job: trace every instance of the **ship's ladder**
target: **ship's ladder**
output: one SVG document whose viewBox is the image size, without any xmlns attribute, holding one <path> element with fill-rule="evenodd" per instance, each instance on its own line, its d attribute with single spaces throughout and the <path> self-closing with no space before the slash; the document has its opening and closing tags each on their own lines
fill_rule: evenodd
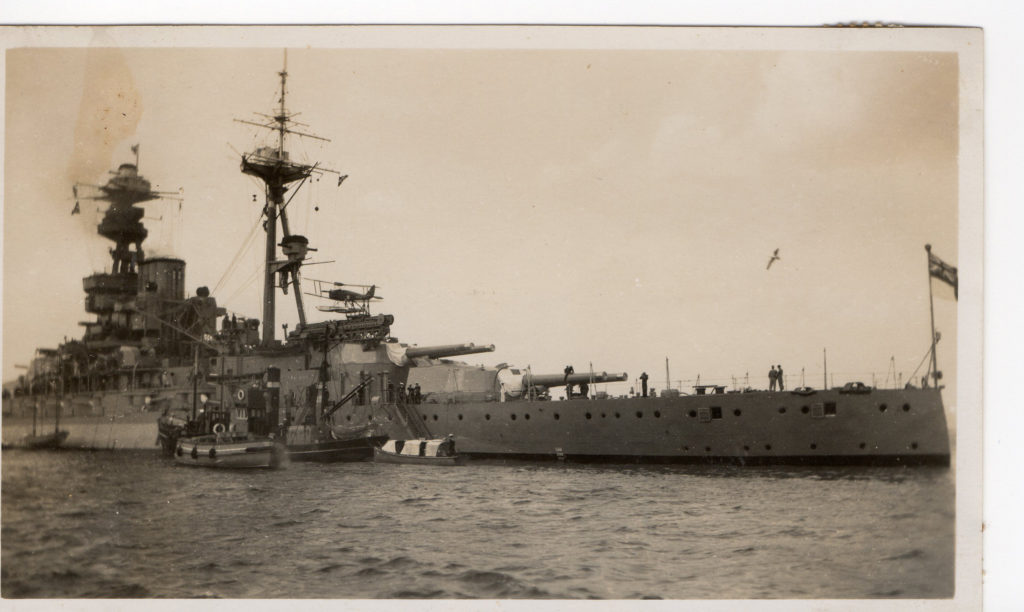
<svg viewBox="0 0 1024 612">
<path fill-rule="evenodd" d="M 416 437 L 427 439 L 431 438 L 431 433 L 428 428 L 424 419 L 414 407 L 404 402 L 399 401 L 395 403 L 396 409 L 404 421 L 409 425 Z"/>
</svg>

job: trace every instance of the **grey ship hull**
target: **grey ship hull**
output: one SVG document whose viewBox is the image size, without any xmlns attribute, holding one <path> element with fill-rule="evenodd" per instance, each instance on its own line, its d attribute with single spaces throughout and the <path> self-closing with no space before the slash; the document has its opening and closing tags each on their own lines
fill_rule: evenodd
<svg viewBox="0 0 1024 612">
<path fill-rule="evenodd" d="M 678 397 L 551 401 L 487 401 L 419 404 L 400 411 L 392 404 L 346 407 L 334 417 L 340 425 L 378 424 L 393 440 L 420 437 L 406 420 L 417 417 L 433 436 L 455 435 L 458 453 L 478 458 L 623 462 L 664 462 L 762 464 L 926 464 L 949 465 L 950 455 L 948 429 L 939 391 L 930 389 L 876 390 L 862 394 L 846 394 L 832 389 L 805 396 L 786 392 L 759 392 Z M 107 393 L 102 404 L 112 406 L 104 415 L 67 415 L 61 427 L 69 432 L 65 447 L 92 449 L 133 449 L 156 450 L 157 412 L 148 412 L 118 393 Z M 31 430 L 31 417 L 4 415 L 3 442 L 15 442 Z M 54 409 L 43 400 L 44 413 Z"/>
<path fill-rule="evenodd" d="M 424 404 L 409 407 L 435 436 L 455 435 L 458 453 L 480 458 L 563 459 L 576 461 L 732 463 L 747 464 L 950 464 L 950 448 L 946 419 L 938 390 L 876 390 L 863 394 L 843 394 L 837 390 L 819 391 L 808 397 L 780 391 L 679 397 L 557 401 L 476 402 Z M 341 417 L 355 422 L 384 421 L 389 436 L 400 440 L 414 434 L 396 410 L 380 407 L 356 407 Z"/>
</svg>

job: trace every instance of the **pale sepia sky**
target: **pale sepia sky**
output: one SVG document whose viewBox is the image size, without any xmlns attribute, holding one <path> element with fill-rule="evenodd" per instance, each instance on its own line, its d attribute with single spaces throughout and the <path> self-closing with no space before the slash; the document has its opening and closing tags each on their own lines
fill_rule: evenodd
<svg viewBox="0 0 1024 612">
<path fill-rule="evenodd" d="M 958 63 L 956 53 L 778 50 L 292 49 L 288 52 L 289 106 L 309 128 L 334 142 L 292 141 L 291 150 L 351 176 L 339 189 L 330 176 L 300 192 L 288 209 L 293 231 L 307 235 L 323 264 L 306 268 L 306 277 L 381 285 L 379 311 L 395 314 L 394 336 L 420 345 L 459 342 L 495 343 L 497 352 L 468 357 L 472 363 L 530 365 L 535 372 L 560 372 L 564 366 L 651 375 L 656 388 L 663 388 L 667 356 L 674 380 L 730 383 L 749 372 L 752 386 L 764 388 L 769 365 L 782 363 L 795 386 L 803 366 L 807 384 L 821 386 L 823 347 L 834 379 L 883 383 L 892 357 L 905 382 L 928 350 L 928 282 L 924 244 L 953 265 L 957 264 Z M 231 121 L 273 110 L 282 49 L 9 49 L 6 58 L 3 376 L 10 380 L 35 348 L 82 335 L 82 277 L 109 265 L 108 242 L 95 235 L 96 209 L 83 201 L 83 215 L 71 216 L 73 182 L 100 183 L 141 144 L 141 171 L 158 189 L 184 191 L 184 203 L 147 203 L 148 254 L 180 256 L 187 261 L 186 290 L 205 285 L 231 311 L 260 316 L 260 235 L 225 282 L 219 280 L 258 222 L 262 189 L 240 172 L 237 152 L 253 148 L 259 131 Z M 950 383 L 955 375 L 956 301 L 936 282 L 935 324 L 943 334 L 938 357 Z M 296 323 L 290 295 L 278 301 L 279 322 Z M 775 247 L 783 259 L 764 270 Z M 307 298 L 310 319 L 323 317 Z"/>
</svg>

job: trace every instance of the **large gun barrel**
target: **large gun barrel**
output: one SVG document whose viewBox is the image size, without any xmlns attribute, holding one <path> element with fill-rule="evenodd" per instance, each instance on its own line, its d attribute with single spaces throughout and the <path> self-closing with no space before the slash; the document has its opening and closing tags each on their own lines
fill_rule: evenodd
<svg viewBox="0 0 1024 612">
<path fill-rule="evenodd" d="M 445 357 L 478 353 L 491 352 L 495 350 L 494 344 L 488 345 L 478 346 L 472 343 L 465 343 L 463 344 L 442 345 L 421 347 L 409 347 L 406 351 L 406 357 L 410 359 L 421 358 L 429 358 L 433 359 Z"/>
<path fill-rule="evenodd" d="M 608 373 L 603 371 L 590 373 L 589 372 L 569 374 L 567 377 L 565 374 L 543 374 L 539 375 L 525 376 L 523 380 L 525 385 L 530 385 L 548 387 L 558 386 L 568 384 L 582 384 L 597 383 L 618 382 L 628 380 L 628 373 Z"/>
</svg>

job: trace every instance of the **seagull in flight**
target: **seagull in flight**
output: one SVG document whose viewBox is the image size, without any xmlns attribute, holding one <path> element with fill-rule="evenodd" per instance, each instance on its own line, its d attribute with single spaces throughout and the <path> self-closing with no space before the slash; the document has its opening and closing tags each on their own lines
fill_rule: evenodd
<svg viewBox="0 0 1024 612">
<path fill-rule="evenodd" d="M 781 259 L 779 255 L 779 250 L 777 247 L 774 251 L 774 252 L 767 265 L 766 270 L 770 268 L 774 261 L 779 260 Z"/>
</svg>

